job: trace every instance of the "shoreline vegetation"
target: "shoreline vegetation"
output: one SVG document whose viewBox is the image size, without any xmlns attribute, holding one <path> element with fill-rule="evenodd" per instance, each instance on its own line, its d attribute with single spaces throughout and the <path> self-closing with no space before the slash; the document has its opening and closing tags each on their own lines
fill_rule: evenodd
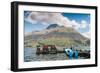
<svg viewBox="0 0 100 73">
<path fill-rule="evenodd" d="M 79 49 L 80 48 L 81 49 L 82 47 L 88 47 L 89 46 L 89 44 L 85 44 L 82 39 L 82 41 L 78 41 L 78 40 L 72 40 L 67 38 L 49 38 L 49 39 L 41 39 L 37 41 L 31 40 L 30 41 L 28 40 L 27 43 L 24 43 L 24 47 L 37 48 L 37 45 L 39 45 L 39 46 L 43 46 L 43 45 L 55 45 L 56 47 L 62 47 L 62 49 L 68 47 L 69 49 L 70 47 L 74 47 L 75 49 Z M 83 46 L 81 47 L 81 46 Z M 80 47 L 78 48 L 78 47 Z"/>
</svg>

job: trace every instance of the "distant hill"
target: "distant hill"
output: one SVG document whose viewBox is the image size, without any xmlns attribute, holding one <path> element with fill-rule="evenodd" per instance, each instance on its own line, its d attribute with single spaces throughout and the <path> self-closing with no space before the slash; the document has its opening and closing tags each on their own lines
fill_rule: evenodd
<svg viewBox="0 0 100 73">
<path fill-rule="evenodd" d="M 65 28 L 67 27 L 60 26 L 56 24 L 51 24 L 51 25 L 47 27 L 47 28 L 42 31 L 30 33 L 32 34 L 28 36 L 29 35 L 25 36 L 25 40 L 26 39 L 29 37 L 31 37 L 31 39 L 37 41 L 37 43 L 48 44 L 52 44 L 60 46 L 67 46 L 75 44 L 76 45 L 77 44 L 81 44 L 85 43 L 89 45 L 90 43 L 89 44 L 89 39 L 80 34 L 80 33 L 73 28 L 71 27 Z"/>
</svg>

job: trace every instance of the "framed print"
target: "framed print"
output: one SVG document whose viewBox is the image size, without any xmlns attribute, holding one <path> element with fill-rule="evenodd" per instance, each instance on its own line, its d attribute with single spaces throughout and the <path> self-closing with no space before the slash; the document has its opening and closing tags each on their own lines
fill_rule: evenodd
<svg viewBox="0 0 100 73">
<path fill-rule="evenodd" d="M 11 70 L 14 71 L 22 71 L 39 70 L 54 69 L 71 68 L 88 67 L 97 66 L 97 7 L 95 6 L 85 6 L 77 5 L 57 4 L 41 3 L 25 2 L 12 2 L 11 5 Z"/>
</svg>

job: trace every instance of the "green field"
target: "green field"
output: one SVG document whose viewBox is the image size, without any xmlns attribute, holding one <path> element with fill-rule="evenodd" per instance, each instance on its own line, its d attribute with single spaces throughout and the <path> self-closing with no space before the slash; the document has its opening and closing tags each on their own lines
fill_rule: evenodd
<svg viewBox="0 0 100 73">
<path fill-rule="evenodd" d="M 79 40 L 78 42 L 78 40 L 74 40 L 69 38 L 55 38 L 51 37 L 53 38 L 42 39 L 38 39 L 37 42 L 33 43 L 31 42 L 33 41 L 28 42 L 25 46 L 32 47 L 36 47 L 38 45 L 55 45 L 61 47 L 67 47 L 65 46 L 69 47 L 73 45 L 76 45 L 83 44 L 83 41 Z"/>
</svg>

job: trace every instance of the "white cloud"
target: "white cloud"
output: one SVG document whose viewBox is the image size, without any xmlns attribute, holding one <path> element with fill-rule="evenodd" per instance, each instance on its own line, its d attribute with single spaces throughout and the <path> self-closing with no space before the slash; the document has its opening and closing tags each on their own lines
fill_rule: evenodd
<svg viewBox="0 0 100 73">
<path fill-rule="evenodd" d="M 72 27 L 76 29 L 81 28 L 86 28 L 87 26 L 87 22 L 84 20 L 82 20 L 80 24 L 78 22 L 74 20 L 70 21 L 72 20 L 70 20 L 66 17 L 65 17 L 60 13 L 55 13 L 41 12 L 31 12 L 27 18 L 24 20 L 31 22 L 32 24 L 41 23 L 45 25 L 57 23 L 56 24 L 60 25 L 58 26 Z"/>
<path fill-rule="evenodd" d="M 69 19 L 68 18 L 63 16 L 63 15 L 60 14 L 62 13 L 54 13 L 40 12 L 31 12 L 27 18 L 26 20 L 32 23 L 32 24 L 41 23 L 44 25 L 53 24 L 55 23 L 59 25 L 60 26 L 71 27 L 73 26 L 69 23 L 71 23 Z"/>
<path fill-rule="evenodd" d="M 80 28 L 86 28 L 87 26 L 87 22 L 84 20 L 82 20 L 81 23 Z"/>
<path fill-rule="evenodd" d="M 87 22 L 84 20 L 81 21 L 81 23 L 79 23 L 75 20 L 72 20 L 71 23 L 73 27 L 73 28 L 77 29 L 82 28 L 80 29 L 85 29 L 87 26 Z"/>
<path fill-rule="evenodd" d="M 75 21 L 77 20 L 72 20 L 71 23 L 72 27 L 76 29 L 80 28 L 80 24 Z"/>
<path fill-rule="evenodd" d="M 65 17 L 60 13 L 55 13 L 41 12 L 31 12 L 27 18 L 26 20 L 32 23 L 32 24 L 41 23 L 45 25 L 54 24 L 55 23 L 59 25 L 59 26 L 72 27 L 76 29 L 81 28 L 86 28 L 87 24 L 85 20 L 82 20 L 81 23 L 82 24 L 80 24 L 74 20 L 70 21 L 72 20 L 70 20 L 66 17 Z"/>
</svg>

